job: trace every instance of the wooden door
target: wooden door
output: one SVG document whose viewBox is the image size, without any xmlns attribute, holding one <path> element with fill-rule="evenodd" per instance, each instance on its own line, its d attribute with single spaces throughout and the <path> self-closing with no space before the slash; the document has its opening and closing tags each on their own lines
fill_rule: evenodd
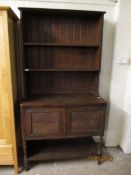
<svg viewBox="0 0 131 175">
<path fill-rule="evenodd" d="M 75 135 L 79 136 L 86 135 L 86 136 L 90 135 L 103 135 L 104 129 L 104 125 L 105 111 L 105 107 L 100 107 L 91 106 L 87 107 L 69 108 L 67 110 L 67 135 Z"/>
<path fill-rule="evenodd" d="M 32 108 L 24 109 L 24 114 L 23 112 L 22 117 L 24 116 L 24 121 L 23 120 L 21 121 L 26 123 L 25 124 L 25 129 L 24 134 L 25 138 L 36 138 L 34 137 L 41 138 L 51 138 L 60 137 L 65 135 L 66 125 L 66 114 L 64 109 L 62 108 L 48 108 L 42 107 L 44 108 Z"/>
</svg>

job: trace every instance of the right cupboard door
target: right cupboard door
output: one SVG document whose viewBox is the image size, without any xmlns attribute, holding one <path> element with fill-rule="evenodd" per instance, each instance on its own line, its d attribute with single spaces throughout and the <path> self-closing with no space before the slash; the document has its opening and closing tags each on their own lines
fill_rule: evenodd
<svg viewBox="0 0 131 175">
<path fill-rule="evenodd" d="M 98 107 L 96 106 L 91 106 L 87 107 L 73 107 L 67 108 L 67 135 L 70 136 L 82 136 L 87 135 L 85 136 L 97 135 L 95 136 L 100 135 L 102 136 L 104 132 L 105 114 L 105 108 L 107 107 L 103 106 Z"/>
</svg>

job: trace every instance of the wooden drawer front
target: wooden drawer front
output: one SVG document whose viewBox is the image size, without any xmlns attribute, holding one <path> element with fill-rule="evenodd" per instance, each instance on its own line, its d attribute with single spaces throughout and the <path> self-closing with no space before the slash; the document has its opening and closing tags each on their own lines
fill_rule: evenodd
<svg viewBox="0 0 131 175">
<path fill-rule="evenodd" d="M 102 135 L 104 131 L 105 108 L 89 107 L 90 108 L 86 107 L 88 108 L 73 108 L 68 110 L 67 115 L 67 134 L 70 135 L 86 135 L 95 134 Z"/>
<path fill-rule="evenodd" d="M 40 109 L 36 108 L 38 109 L 27 109 L 26 111 L 26 115 L 25 119 L 26 123 L 26 135 L 32 137 L 40 136 L 41 137 L 45 137 L 60 136 L 65 134 L 65 123 L 64 125 L 65 117 L 65 111 L 63 109 L 49 108 Z"/>
</svg>

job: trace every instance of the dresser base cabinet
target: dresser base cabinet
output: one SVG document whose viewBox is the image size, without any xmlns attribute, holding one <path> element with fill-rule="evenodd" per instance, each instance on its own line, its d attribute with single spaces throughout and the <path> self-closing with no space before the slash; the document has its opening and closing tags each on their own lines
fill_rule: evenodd
<svg viewBox="0 0 131 175">
<path fill-rule="evenodd" d="M 39 108 L 38 103 L 36 107 L 29 105 L 29 101 L 21 104 L 21 112 L 22 132 L 23 140 L 24 156 L 25 168 L 28 169 L 28 162 L 34 161 L 59 159 L 76 158 L 92 156 L 98 155 L 101 156 L 102 154 L 102 139 L 104 132 L 104 127 L 106 106 L 104 103 L 100 105 L 92 105 L 81 107 L 77 106 L 77 107 L 70 106 L 60 107 L 61 106 L 53 107 L 48 107 L 40 106 L 44 103 L 42 100 Z M 99 143 L 95 143 L 92 138 L 92 136 L 99 136 L 100 140 Z"/>
</svg>

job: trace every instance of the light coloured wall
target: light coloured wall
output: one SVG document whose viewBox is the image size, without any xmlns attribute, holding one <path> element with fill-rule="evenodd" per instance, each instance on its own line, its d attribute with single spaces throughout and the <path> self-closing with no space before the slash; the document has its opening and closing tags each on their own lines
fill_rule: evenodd
<svg viewBox="0 0 131 175">
<path fill-rule="evenodd" d="M 131 94 L 130 90 L 131 84 L 131 71 L 130 66 L 126 64 L 124 65 L 117 64 L 117 60 L 120 56 L 130 54 L 129 49 L 131 51 L 127 44 L 131 46 L 129 39 L 131 29 L 130 20 L 131 15 L 131 11 L 130 6 L 131 8 L 130 0 L 125 0 L 120 3 L 115 4 L 112 0 L 38 0 L 37 2 L 34 0 L 29 1 L 21 0 L 15 0 L 9 1 L 0 1 L 0 4 L 4 4 L 11 5 L 19 16 L 19 12 L 16 7 L 38 7 L 43 8 L 72 9 L 89 10 L 106 11 L 105 19 L 104 23 L 103 40 L 102 63 L 100 78 L 100 85 L 99 87 L 100 95 L 105 98 L 108 102 L 108 108 L 105 135 L 106 146 L 116 146 L 120 144 L 124 151 L 127 152 L 127 148 L 130 142 L 131 132 L 129 128 L 129 123 L 131 114 L 129 110 L 131 103 L 130 98 L 131 100 Z"/>
<path fill-rule="evenodd" d="M 123 127 L 122 125 L 123 131 L 121 136 L 120 145 L 124 151 L 124 152 L 129 153 L 131 153 L 131 0 L 121 1 L 121 16 L 120 25 L 121 29 L 123 32 L 123 49 L 122 47 L 123 54 L 127 55 L 129 59 L 129 62 L 127 66 L 125 66 L 126 78 L 125 92 L 124 107 L 125 114 L 123 117 Z"/>
<path fill-rule="evenodd" d="M 116 22 L 115 33 L 114 44 L 113 61 L 111 75 L 109 99 L 110 104 L 109 111 L 107 130 L 106 137 L 106 144 L 109 146 L 113 146 L 120 145 L 125 153 L 131 153 L 131 114 L 130 110 L 131 106 L 131 64 L 131 36 L 131 1 L 129 0 L 125 0 L 123 1 L 121 0 L 119 10 L 119 16 L 117 24 Z M 128 58 L 129 62 L 126 64 L 118 64 L 119 59 L 123 57 Z"/>
</svg>

